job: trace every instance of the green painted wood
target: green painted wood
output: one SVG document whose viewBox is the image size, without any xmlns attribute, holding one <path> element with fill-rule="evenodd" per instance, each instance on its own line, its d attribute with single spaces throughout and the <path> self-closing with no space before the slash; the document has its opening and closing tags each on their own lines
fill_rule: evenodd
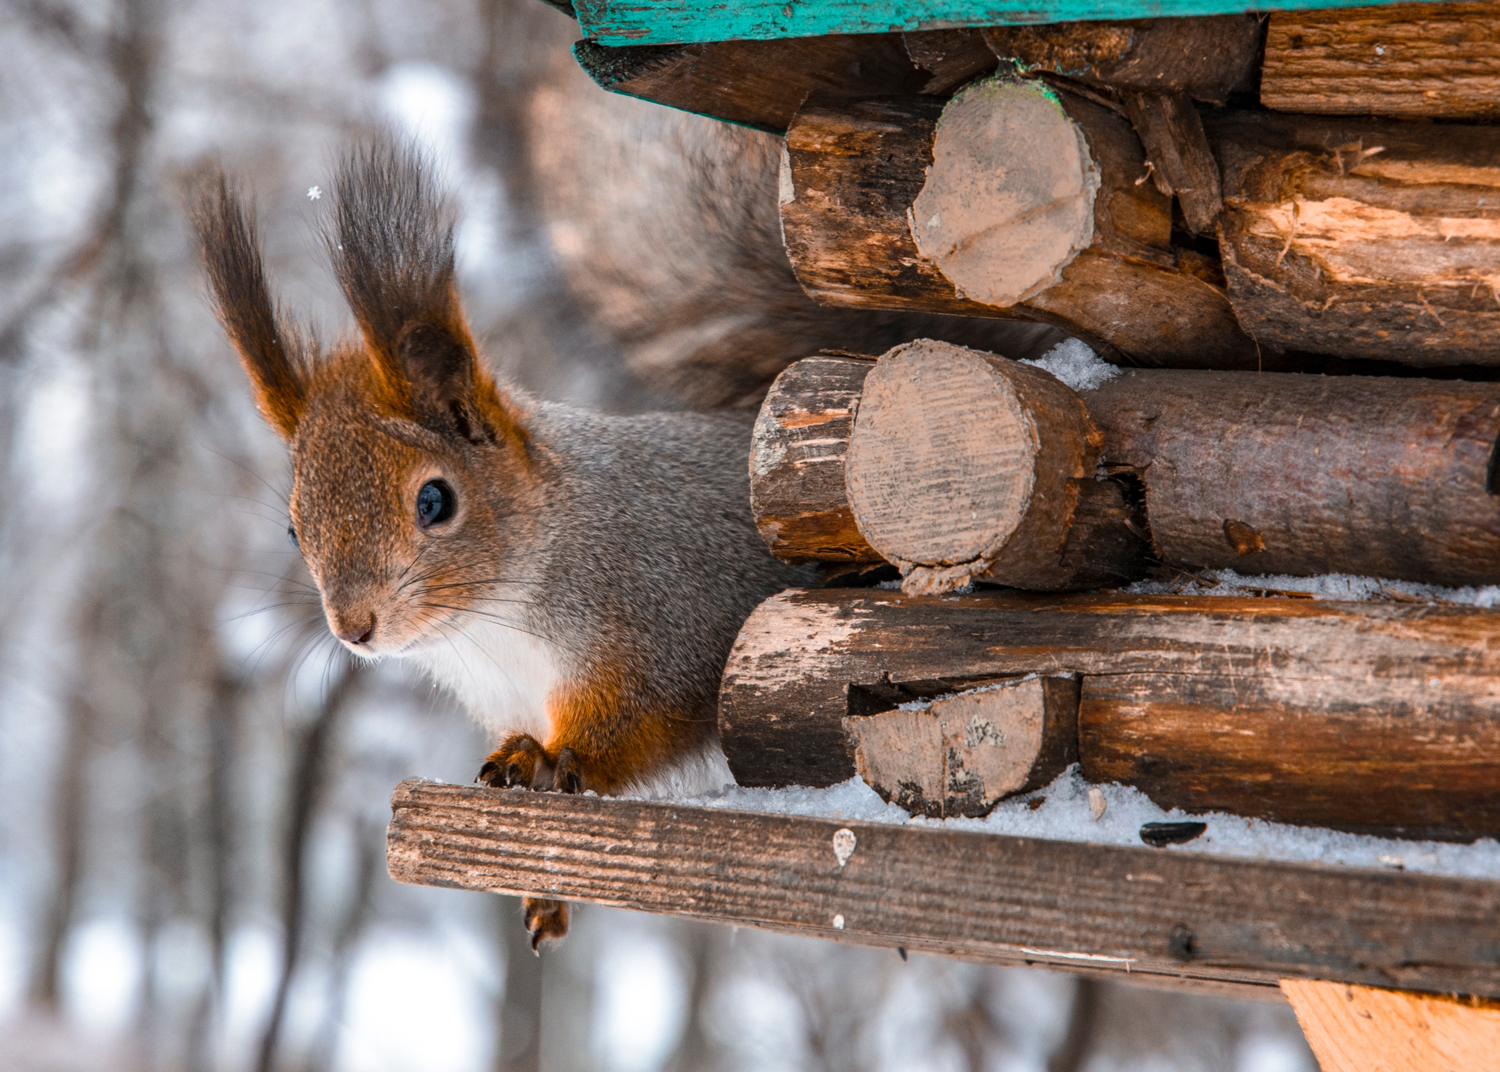
<svg viewBox="0 0 1500 1072">
<path fill-rule="evenodd" d="M 664 44 L 749 39 L 771 39 L 1016 24 L 1233 14 L 1242 12 L 1380 6 L 1393 0 L 1137 0 L 1129 3 L 1119 0 L 572 0 L 584 36 L 604 44 Z"/>
</svg>

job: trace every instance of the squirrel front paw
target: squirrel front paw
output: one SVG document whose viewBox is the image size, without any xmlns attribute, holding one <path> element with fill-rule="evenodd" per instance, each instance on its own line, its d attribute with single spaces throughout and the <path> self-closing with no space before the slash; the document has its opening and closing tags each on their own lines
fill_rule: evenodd
<svg viewBox="0 0 1500 1072">
<path fill-rule="evenodd" d="M 523 898 L 524 921 L 529 935 L 532 950 L 536 952 L 540 943 L 545 940 L 560 940 L 566 935 L 568 928 L 568 907 L 565 902 L 532 898 Z"/>
<path fill-rule="evenodd" d="M 581 761 L 571 748 L 562 748 L 555 757 L 549 755 L 543 746 L 530 734 L 519 733 L 510 735 L 482 766 L 475 781 L 497 788 L 525 788 L 541 791 L 555 790 L 566 793 L 579 793 L 588 788 Z"/>
</svg>

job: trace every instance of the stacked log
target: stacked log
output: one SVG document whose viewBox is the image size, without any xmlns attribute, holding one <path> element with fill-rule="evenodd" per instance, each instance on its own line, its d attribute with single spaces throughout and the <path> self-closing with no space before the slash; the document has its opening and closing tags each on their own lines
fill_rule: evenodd
<svg viewBox="0 0 1500 1072">
<path fill-rule="evenodd" d="M 1256 347 L 1239 328 L 1212 263 L 1172 244 L 1171 199 L 1150 182 L 1142 146 L 1124 115 L 1079 94 L 1056 90 L 1035 79 L 973 85 L 946 105 L 927 97 L 884 97 L 853 102 L 811 98 L 788 129 L 781 190 L 783 233 L 796 276 L 810 296 L 833 304 L 1042 320 L 1063 326 L 1104 353 L 1150 365 L 1255 367 Z"/>
<path fill-rule="evenodd" d="M 721 739 L 735 777 L 744 785 L 833 785 L 856 773 L 858 747 L 872 748 L 869 734 L 846 735 L 845 725 L 908 703 L 1036 675 L 1043 681 L 1078 675 L 1077 756 L 1086 780 L 1134 784 L 1165 809 L 1210 810 L 1366 832 L 1451 839 L 1500 834 L 1500 700 L 1500 613 L 1453 605 L 1369 604 L 1217 597 L 984 594 L 910 597 L 893 591 L 847 590 L 789 591 L 766 601 L 746 622 L 725 669 L 719 708 Z M 989 769 L 1006 768 L 1019 789 L 1043 783 L 1067 749 L 1041 728 L 1009 734 L 1010 755 L 998 740 L 1003 731 L 1046 713 L 1066 728 L 1066 689 L 1055 689 L 1007 723 L 978 706 L 949 715 L 948 737 L 972 729 L 976 748 L 988 737 L 998 749 Z M 904 738 L 919 755 L 904 776 L 890 746 L 881 759 L 886 792 L 899 801 L 901 783 L 932 784 L 924 772 L 945 759 L 910 726 Z M 941 813 L 949 796 L 936 792 L 920 799 Z M 964 811 L 962 777 L 947 808 Z"/>
<path fill-rule="evenodd" d="M 792 366 L 773 387 L 755 429 L 751 468 L 757 523 L 773 552 L 789 561 L 885 559 L 901 568 L 909 593 L 947 591 L 975 580 L 1043 591 L 1119 585 L 1145 576 L 1156 558 L 1183 568 L 1312 575 L 1334 572 L 1452 585 L 1500 583 L 1500 385 L 1414 379 L 1132 369 L 1078 396 L 1043 371 L 948 344 L 923 340 L 894 349 L 877 362 L 831 356 Z M 816 445 L 801 453 L 796 436 Z"/>
<path fill-rule="evenodd" d="M 1208 136 L 1222 167 L 1225 211 L 1221 220 L 1221 252 L 1231 301 L 1240 323 L 1267 349 L 1327 353 L 1420 366 L 1495 365 L 1500 358 L 1500 139 L 1492 127 L 1231 114 L 1208 122 Z"/>
</svg>

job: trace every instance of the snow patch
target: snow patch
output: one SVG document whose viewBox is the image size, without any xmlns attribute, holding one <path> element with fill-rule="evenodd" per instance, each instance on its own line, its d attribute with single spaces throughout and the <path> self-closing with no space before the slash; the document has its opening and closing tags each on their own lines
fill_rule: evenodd
<svg viewBox="0 0 1500 1072">
<path fill-rule="evenodd" d="M 927 826 L 1083 843 L 1143 846 L 1138 833 L 1143 823 L 1195 820 L 1207 823 L 1207 832 L 1193 841 L 1156 850 L 1381 869 L 1399 868 L 1412 872 L 1459 877 L 1500 879 L 1500 843 L 1489 837 L 1469 844 L 1391 839 L 1272 822 L 1216 812 L 1190 814 L 1179 809 L 1163 810 L 1136 788 L 1117 784 L 1092 785 L 1084 780 L 1075 764 L 1044 789 L 1003 801 L 985 818 L 930 819 L 912 816 L 883 800 L 857 776 L 828 788 L 791 787 L 776 789 L 731 787 L 721 794 L 678 800 L 678 804 L 858 822 Z M 1106 801 L 1096 818 L 1090 797 Z"/>
<path fill-rule="evenodd" d="M 1120 375 L 1122 370 L 1098 357 L 1088 345 L 1075 338 L 1069 338 L 1046 351 L 1040 358 L 1019 362 L 1042 369 L 1051 374 L 1075 391 L 1091 390 Z"/>
</svg>

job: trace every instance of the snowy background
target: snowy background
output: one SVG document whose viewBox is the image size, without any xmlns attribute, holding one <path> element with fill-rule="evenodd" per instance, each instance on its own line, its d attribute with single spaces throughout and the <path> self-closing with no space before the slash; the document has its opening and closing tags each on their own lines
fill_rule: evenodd
<svg viewBox="0 0 1500 1072">
<path fill-rule="evenodd" d="M 524 1070 L 1162 1069 L 1297 1072 L 1314 1067 L 1287 1008 L 1076 982 L 1068 975 L 1000 970 L 583 908 L 567 943 L 537 959 L 526 953 L 517 903 L 500 897 L 398 886 L 384 874 L 383 837 L 390 787 L 409 774 L 466 782 L 489 746 L 443 698 L 396 667 L 353 670 L 328 641 L 304 570 L 286 541 L 284 450 L 253 413 L 239 372 L 209 313 L 179 203 L 185 177 L 211 156 L 246 176 L 257 193 L 273 275 L 286 299 L 334 334 L 344 318 L 314 238 L 332 151 L 349 135 L 384 124 L 412 133 L 439 159 L 464 210 L 458 254 L 466 304 L 493 363 L 538 393 L 616 409 L 732 403 L 819 339 L 898 330 L 808 308 L 776 264 L 771 140 L 607 95 L 587 84 L 566 53 L 577 28 L 538 0 L 271 0 L 250 4 L 180 0 L 16 0 L 0 10 L 0 705 L 0 1067 L 8 1071 L 328 1069 L 357 1072 Z M 1034 356 L 1057 340 L 1026 336 L 1013 356 Z"/>
</svg>

